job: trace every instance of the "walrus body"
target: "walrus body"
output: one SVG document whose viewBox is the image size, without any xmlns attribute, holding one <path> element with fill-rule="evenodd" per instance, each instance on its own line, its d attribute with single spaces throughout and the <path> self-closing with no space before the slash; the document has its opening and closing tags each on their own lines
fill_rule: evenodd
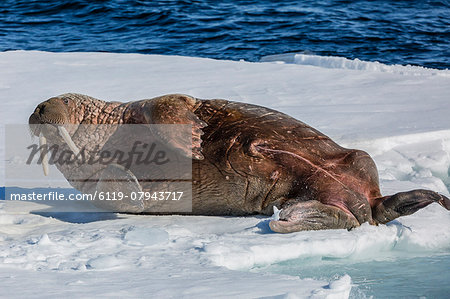
<svg viewBox="0 0 450 299">
<path fill-rule="evenodd" d="M 75 94 L 64 94 L 41 103 L 30 117 L 30 125 L 47 123 L 56 125 L 75 124 L 192 124 L 192 143 L 179 138 L 176 132 L 169 132 L 163 137 L 170 146 L 189 153 L 192 147 L 192 215 L 246 215 L 257 214 L 272 215 L 274 206 L 281 209 L 280 219 L 271 221 L 270 226 L 274 231 L 283 232 L 337 228 L 354 228 L 365 222 L 373 224 L 385 223 L 403 215 L 408 215 L 433 202 L 437 202 L 446 208 L 450 209 L 450 200 L 434 191 L 416 190 L 383 197 L 380 192 L 377 169 L 371 157 L 363 151 L 343 148 L 323 134 L 302 122 L 280 112 L 254 105 L 222 100 L 201 100 L 183 95 L 173 95 L 122 104 L 105 102 L 87 96 Z M 97 184 L 95 188 L 101 187 L 103 191 L 115 188 L 112 184 Z M 59 167 L 67 179 L 71 170 Z M 129 183 L 125 188 L 145 188 L 138 182 L 139 187 Z M 78 186 L 81 192 L 93 192 L 85 188 Z M 136 212 L 124 206 L 122 212 Z M 144 208 L 138 212 L 152 213 Z M 72 133 L 73 143 L 79 143 L 76 139 Z M 33 131 L 37 136 L 42 132 Z"/>
</svg>

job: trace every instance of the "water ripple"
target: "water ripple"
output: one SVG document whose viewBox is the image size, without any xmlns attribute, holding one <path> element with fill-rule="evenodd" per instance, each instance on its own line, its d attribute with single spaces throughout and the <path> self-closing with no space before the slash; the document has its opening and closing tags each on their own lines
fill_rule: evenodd
<svg viewBox="0 0 450 299">
<path fill-rule="evenodd" d="M 263 0 L 258 1 L 238 0 L 223 2 L 208 0 L 185 1 L 179 0 L 153 1 L 97 0 L 93 1 L 81 0 L 45 1 L 35 0 L 5 0 L 0 3 L 0 50 L 87 51 L 129 52 L 196 56 L 223 59 L 258 61 L 262 56 L 291 52 L 306 52 L 321 55 L 341 56 L 391 64 L 413 64 L 436 68 L 450 68 L 450 6 L 448 1 L 372 0 L 323 0 L 285 1 Z"/>
</svg>

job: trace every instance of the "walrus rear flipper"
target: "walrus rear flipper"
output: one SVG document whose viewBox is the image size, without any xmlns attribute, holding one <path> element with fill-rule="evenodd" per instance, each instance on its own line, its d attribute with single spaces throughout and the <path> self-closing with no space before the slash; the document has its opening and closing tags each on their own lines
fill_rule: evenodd
<svg viewBox="0 0 450 299">
<path fill-rule="evenodd" d="M 315 200 L 311 200 L 304 202 L 299 202 L 282 209 L 279 215 L 280 220 L 274 220 L 269 223 L 271 229 L 276 232 L 283 233 L 287 233 L 308 230 L 337 229 L 351 229 L 360 225 L 356 218 L 346 213 L 342 210 L 333 206 L 323 204 Z"/>
<path fill-rule="evenodd" d="M 425 207 L 434 202 L 438 203 L 448 210 L 450 210 L 450 200 L 444 196 L 432 191 L 419 189 L 407 192 L 403 192 L 377 199 L 374 207 L 372 207 L 372 218 L 378 223 L 384 224 L 401 216 L 404 216 L 412 214 L 420 209 Z"/>
</svg>

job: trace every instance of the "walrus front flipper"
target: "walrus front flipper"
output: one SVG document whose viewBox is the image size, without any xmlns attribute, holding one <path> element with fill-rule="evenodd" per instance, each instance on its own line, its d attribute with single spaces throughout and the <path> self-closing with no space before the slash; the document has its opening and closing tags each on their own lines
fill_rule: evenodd
<svg viewBox="0 0 450 299">
<path fill-rule="evenodd" d="M 202 129 L 208 125 L 205 122 L 199 119 L 194 113 L 197 104 L 197 100 L 191 97 L 184 95 L 175 94 L 160 97 L 150 100 L 144 107 L 144 117 L 148 124 L 165 124 L 169 125 L 176 124 L 184 124 L 191 125 L 191 129 L 187 132 L 185 126 L 178 126 L 162 127 L 158 128 L 158 132 L 154 132 L 161 139 L 174 148 L 179 150 L 190 158 L 201 160 L 204 159 L 201 149 L 201 137 L 203 133 Z"/>
<path fill-rule="evenodd" d="M 448 210 L 450 210 L 450 200 L 444 196 L 432 191 L 419 189 L 407 192 L 403 192 L 377 199 L 376 205 L 372 208 L 372 217 L 377 222 L 383 224 L 393 220 L 401 216 L 404 216 L 412 214 L 420 209 L 425 207 L 434 202 L 438 203 Z"/>
<path fill-rule="evenodd" d="M 142 189 L 136 178 L 132 172 L 117 164 L 110 164 L 104 169 L 96 187 L 96 197 L 94 203 L 94 205 L 100 208 L 114 212 L 135 213 L 141 213 L 144 209 L 144 202 L 140 200 L 137 200 Z"/>
<path fill-rule="evenodd" d="M 276 232 L 283 233 L 287 233 L 308 230 L 337 229 L 351 229 L 360 225 L 356 218 L 346 213 L 342 210 L 333 206 L 323 204 L 315 200 L 310 200 L 312 201 L 299 202 L 282 209 L 279 215 L 280 220 L 274 220 L 269 223 L 271 229 Z"/>
</svg>

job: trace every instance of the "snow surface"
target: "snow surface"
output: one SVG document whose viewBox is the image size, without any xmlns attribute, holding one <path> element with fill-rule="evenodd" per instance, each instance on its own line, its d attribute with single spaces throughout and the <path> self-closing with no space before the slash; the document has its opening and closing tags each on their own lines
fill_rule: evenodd
<svg viewBox="0 0 450 299">
<path fill-rule="evenodd" d="M 270 62 L 285 63 L 316 66 L 326 68 L 361 70 L 385 72 L 410 75 L 427 75 L 450 76 L 450 72 L 446 70 L 443 71 L 416 66 L 406 65 L 408 66 L 398 65 L 387 65 L 377 62 L 378 61 L 372 62 L 362 61 L 358 59 L 351 60 L 343 57 L 325 56 L 312 55 L 302 54 L 289 53 L 285 54 L 273 55 L 266 56 L 261 58 L 261 62 Z"/>
<path fill-rule="evenodd" d="M 286 235 L 270 233 L 267 217 L 142 216 L 98 213 L 56 213 L 37 203 L 0 201 L 0 297 L 84 296 L 139 297 L 201 297 L 336 298 L 359 297 L 367 295 L 355 285 L 350 276 L 303 276 L 300 265 L 299 276 L 271 273 L 270 266 L 296 259 L 309 259 L 319 264 L 323 260 L 336 259 L 349 264 L 362 262 L 395 261 L 405 256 L 412 258 L 426 256 L 450 256 L 450 213 L 434 203 L 415 214 L 378 227 L 365 224 L 351 231 L 335 230 L 295 233 Z M 450 72 L 406 66 L 391 66 L 333 57 L 285 55 L 265 59 L 266 63 L 251 63 L 171 56 L 94 53 L 50 53 L 30 51 L 0 52 L 0 109 L 2 124 L 24 124 L 36 105 L 47 98 L 66 92 L 77 92 L 108 100 L 126 101 L 147 98 L 169 93 L 183 93 L 202 98 L 222 98 L 264 105 L 287 113 L 317 128 L 342 145 L 366 150 L 373 156 L 379 168 L 382 192 L 386 194 L 417 188 L 429 188 L 448 196 L 450 187 Z M 442 273 L 448 276 L 448 269 L 443 265 Z M 446 286 L 427 286 L 447 290 Z M 5 156 L 2 142 L 0 155 Z M 4 173 L 4 157 L 0 166 Z M 0 185 L 5 185 L 2 175 Z"/>
</svg>

